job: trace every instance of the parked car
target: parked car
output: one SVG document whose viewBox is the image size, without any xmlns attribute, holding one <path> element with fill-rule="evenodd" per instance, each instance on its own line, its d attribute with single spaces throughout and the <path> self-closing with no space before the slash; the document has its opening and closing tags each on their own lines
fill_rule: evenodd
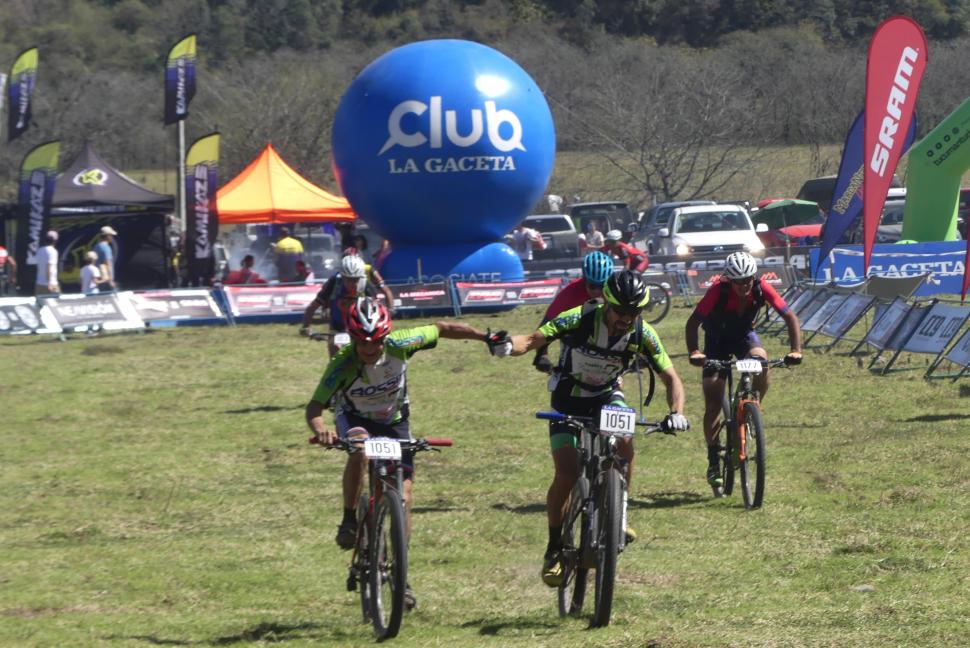
<svg viewBox="0 0 970 648">
<path fill-rule="evenodd" d="M 525 227 L 535 229 L 541 234 L 546 246 L 544 250 L 533 249 L 533 260 L 540 260 L 558 258 L 578 258 L 580 254 L 578 235 L 571 218 L 566 214 L 540 214 L 527 216 L 523 222 Z"/>
<path fill-rule="evenodd" d="M 961 188 L 960 191 L 959 203 L 957 215 L 957 228 L 962 238 L 967 241 L 968 235 L 968 220 L 970 220 L 970 188 Z"/>
<path fill-rule="evenodd" d="M 753 254 L 763 254 L 765 249 L 747 212 L 743 207 L 736 205 L 702 205 L 676 208 L 671 216 L 669 226 L 660 229 L 656 239 L 656 254 L 684 256 L 709 254 L 723 256 L 736 251 L 746 251 Z M 758 228 L 765 232 L 768 227 L 762 224 Z"/>
<path fill-rule="evenodd" d="M 588 223 L 595 222 L 598 230 L 604 234 L 612 229 L 617 229 L 627 234 L 630 223 L 636 223 L 636 216 L 625 202 L 613 201 L 609 202 L 599 202 L 577 203 L 568 206 L 567 210 L 569 215 L 572 219 L 577 232 L 586 233 Z"/>
<path fill-rule="evenodd" d="M 690 201 L 680 201 L 661 203 L 650 208 L 642 218 L 638 230 L 630 240 L 635 247 L 647 251 L 649 255 L 655 252 L 655 245 L 653 241 L 660 229 L 668 226 L 670 217 L 674 210 L 679 207 L 699 205 L 715 205 L 715 201 L 707 200 L 694 200 Z"/>
</svg>

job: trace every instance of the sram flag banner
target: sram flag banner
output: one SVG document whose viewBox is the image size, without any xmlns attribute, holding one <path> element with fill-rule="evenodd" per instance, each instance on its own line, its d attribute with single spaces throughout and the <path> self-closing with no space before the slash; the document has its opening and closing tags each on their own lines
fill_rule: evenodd
<svg viewBox="0 0 970 648">
<path fill-rule="evenodd" d="M 196 74 L 196 34 L 191 34 L 180 41 L 173 46 L 168 56 L 165 72 L 165 108 L 164 123 L 168 125 L 187 118 L 189 103 L 195 94 Z"/>
<path fill-rule="evenodd" d="M 876 232 L 891 180 L 904 149 L 905 135 L 909 129 L 928 55 L 925 35 L 917 23 L 909 18 L 897 16 L 886 20 L 877 28 L 870 44 L 867 64 L 865 109 L 863 202 L 864 224 L 864 268 L 868 268 Z"/>
<path fill-rule="evenodd" d="M 840 241 L 845 233 L 856 221 L 862 211 L 862 193 L 864 172 L 863 157 L 863 135 L 866 112 L 862 111 L 854 120 L 846 136 L 837 179 L 831 200 L 831 208 L 823 226 L 820 257 L 820 266 L 816 268 L 816 273 L 828 260 L 828 255 Z M 917 121 L 915 113 L 902 146 L 903 153 L 913 144 L 917 128 Z"/>
<path fill-rule="evenodd" d="M 216 204 L 217 174 L 220 136 L 217 132 L 198 139 L 190 148 L 186 158 L 185 194 L 187 198 L 187 247 L 190 277 L 194 283 L 211 278 L 214 270 L 214 258 L 213 247 L 218 231 L 218 218 Z"/>
<path fill-rule="evenodd" d="M 56 178 L 60 141 L 53 141 L 35 147 L 25 156 L 21 168 L 19 192 L 19 208 L 16 252 L 21 286 L 33 286 L 36 276 L 36 256 L 50 221 L 50 207 Z"/>
<path fill-rule="evenodd" d="M 32 98 L 35 85 L 39 58 L 37 48 L 33 47 L 24 51 L 16 58 L 11 70 L 8 81 L 7 97 L 8 109 L 8 141 L 12 141 L 28 129 L 30 123 Z"/>
</svg>

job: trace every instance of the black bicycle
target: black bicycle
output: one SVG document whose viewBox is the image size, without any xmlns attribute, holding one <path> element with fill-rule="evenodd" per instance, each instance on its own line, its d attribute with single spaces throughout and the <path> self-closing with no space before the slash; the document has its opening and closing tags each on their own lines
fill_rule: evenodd
<svg viewBox="0 0 970 648">
<path fill-rule="evenodd" d="M 746 510 L 762 506 L 765 490 L 766 458 L 765 431 L 759 393 L 753 387 L 754 376 L 762 372 L 765 368 L 788 366 L 783 359 L 767 362 L 754 357 L 738 360 L 706 360 L 704 367 L 718 371 L 727 380 L 722 401 L 722 415 L 717 434 L 724 430 L 726 438 L 722 460 L 722 471 L 723 485 L 720 492 L 715 491 L 716 496 L 732 494 L 735 480 L 735 472 L 739 471 L 743 502 Z M 734 381 L 733 374 L 736 370 L 740 375 L 736 387 L 732 388 Z"/>
<path fill-rule="evenodd" d="M 560 616 L 580 616 L 584 604 L 589 569 L 595 570 L 595 600 L 590 627 L 604 627 L 610 623 L 618 556 L 625 548 L 627 485 L 625 476 L 627 463 L 618 453 L 618 439 L 633 436 L 635 426 L 644 428 L 647 435 L 658 431 L 675 435 L 660 424 L 635 421 L 633 409 L 608 406 L 602 408 L 599 421 L 589 417 L 574 416 L 553 412 L 536 413 L 538 419 L 565 421 L 574 426 L 578 432 L 580 473 L 570 495 L 569 506 L 563 521 L 561 541 L 561 564 L 563 571 L 563 583 L 558 587 L 557 596 Z"/>
<path fill-rule="evenodd" d="M 665 318 L 671 307 L 672 292 L 669 286 L 665 284 L 646 282 L 646 285 L 649 290 L 649 300 L 643 311 L 643 320 L 652 325 L 658 323 Z"/>
<path fill-rule="evenodd" d="M 415 440 L 368 438 L 364 428 L 350 429 L 347 439 L 338 439 L 332 447 L 353 454 L 364 451 L 368 458 L 368 492 L 359 498 L 357 509 L 357 538 L 351 558 L 346 590 L 359 592 L 364 623 L 371 622 L 378 641 L 393 638 L 398 634 L 404 610 L 408 563 L 403 490 L 403 467 L 399 460 L 406 452 L 437 451 L 438 446 L 452 446 L 451 439 L 431 438 Z M 318 443 L 315 437 L 311 437 L 310 443 Z"/>
</svg>

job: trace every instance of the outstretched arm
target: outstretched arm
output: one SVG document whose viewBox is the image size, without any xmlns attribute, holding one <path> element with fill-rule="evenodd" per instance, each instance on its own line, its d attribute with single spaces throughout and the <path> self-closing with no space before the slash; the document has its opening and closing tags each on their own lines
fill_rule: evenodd
<svg viewBox="0 0 970 648">
<path fill-rule="evenodd" d="M 438 328 L 440 337 L 451 339 L 485 340 L 487 333 L 464 323 L 444 320 L 436 322 L 435 326 Z"/>
<path fill-rule="evenodd" d="M 522 355 L 545 345 L 546 343 L 546 337 L 541 331 L 537 331 L 531 334 L 512 336 L 512 348 L 511 355 L 515 356 Z"/>
</svg>

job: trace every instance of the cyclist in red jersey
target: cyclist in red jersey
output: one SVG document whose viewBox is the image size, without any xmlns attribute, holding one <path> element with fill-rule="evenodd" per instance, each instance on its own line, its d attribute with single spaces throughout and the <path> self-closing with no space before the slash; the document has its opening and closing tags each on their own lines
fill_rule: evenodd
<svg viewBox="0 0 970 648">
<path fill-rule="evenodd" d="M 755 258 L 744 252 L 736 252 L 727 257 L 725 269 L 718 283 L 711 286 L 688 319 L 685 332 L 689 360 L 692 365 L 703 367 L 708 358 L 721 359 L 756 357 L 767 361 L 768 356 L 754 328 L 754 323 L 762 306 L 768 304 L 780 314 L 787 325 L 790 351 L 785 357 L 786 364 L 799 364 L 802 358 L 800 325 L 797 317 L 771 285 L 756 276 L 757 268 Z M 715 370 L 704 369 L 702 383 L 705 400 L 704 430 L 708 448 L 708 483 L 716 490 L 722 486 L 719 465 L 719 443 L 717 427 L 725 385 L 725 377 Z M 753 384 L 763 399 L 768 387 L 767 366 L 755 379 Z M 703 352 L 698 349 L 698 327 L 702 325 L 705 332 L 705 344 Z"/>
<path fill-rule="evenodd" d="M 608 255 L 600 251 L 592 251 L 584 257 L 581 277 L 570 282 L 560 290 L 545 312 L 540 327 L 562 312 L 582 305 L 588 301 L 602 298 L 603 287 L 613 271 L 613 262 Z M 548 356 L 548 345 L 544 345 L 537 349 L 533 364 L 539 372 L 550 373 L 552 364 Z"/>
<path fill-rule="evenodd" d="M 648 266 L 648 258 L 646 253 L 622 241 L 622 231 L 614 229 L 609 231 L 605 238 L 604 251 L 608 254 L 619 259 L 623 262 L 625 269 L 631 270 L 642 273 Z"/>
</svg>

